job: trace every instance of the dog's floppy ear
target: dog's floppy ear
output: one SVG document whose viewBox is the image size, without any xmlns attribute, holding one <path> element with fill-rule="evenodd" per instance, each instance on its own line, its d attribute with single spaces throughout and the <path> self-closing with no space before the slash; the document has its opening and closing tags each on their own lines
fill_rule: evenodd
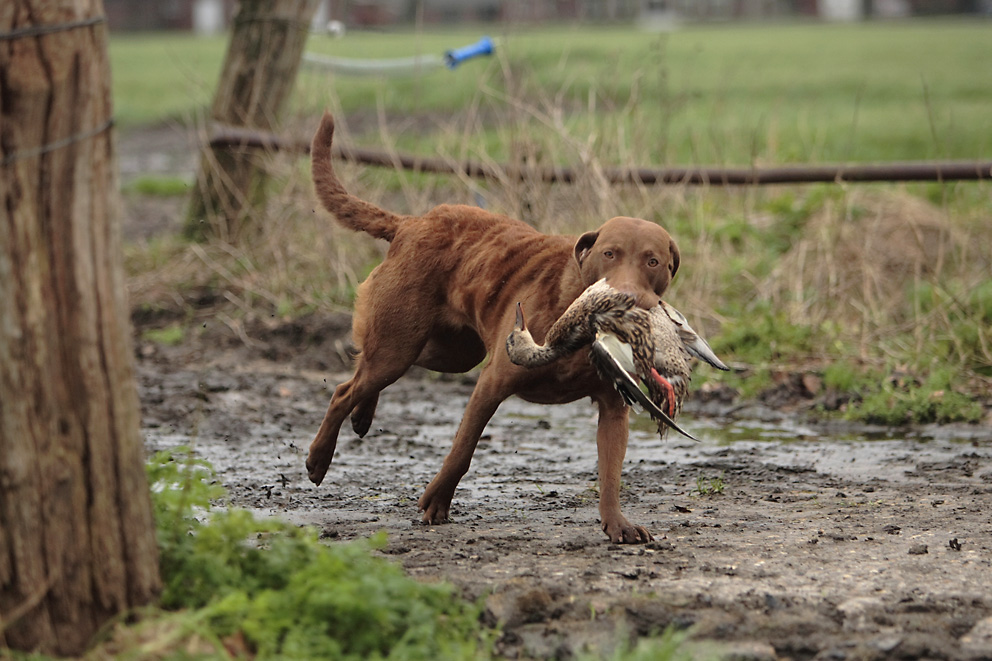
<svg viewBox="0 0 992 661">
<path fill-rule="evenodd" d="M 574 247 L 574 255 L 579 265 L 581 266 L 585 258 L 596 241 L 600 232 L 596 231 L 591 231 L 580 236 Z"/>
<path fill-rule="evenodd" d="M 680 265 L 680 252 L 677 245 L 674 240 L 670 240 L 670 256 L 671 254 L 670 271 L 671 276 L 673 279 Z"/>
</svg>

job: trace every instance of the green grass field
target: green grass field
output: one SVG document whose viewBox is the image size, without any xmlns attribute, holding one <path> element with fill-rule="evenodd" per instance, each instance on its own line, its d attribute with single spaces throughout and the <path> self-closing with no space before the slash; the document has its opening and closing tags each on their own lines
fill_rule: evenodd
<svg viewBox="0 0 992 661">
<path fill-rule="evenodd" d="M 561 28 L 494 33 L 499 57 L 469 62 L 455 71 L 433 70 L 416 77 L 384 78 L 334 76 L 307 68 L 302 74 L 293 113 L 313 116 L 323 105 L 335 105 L 347 114 L 384 112 L 448 117 L 471 111 L 505 112 L 508 97 L 525 104 L 524 113 L 559 108 L 563 126 L 579 135 L 595 133 L 623 139 L 631 153 L 647 163 L 729 164 L 983 157 L 992 152 L 992 82 L 986 73 L 992 69 L 992 23 L 978 21 L 843 25 L 803 25 L 692 27 L 665 34 L 651 34 L 631 28 Z M 226 47 L 225 39 L 169 35 L 118 36 L 110 39 L 117 113 L 123 126 L 187 116 L 209 103 Z M 371 59 L 442 53 L 445 49 L 475 41 L 481 29 L 440 32 L 350 33 L 341 40 L 313 34 L 307 49 L 320 54 Z M 499 136 L 482 129 L 487 152 L 499 157 Z M 405 139 L 411 148 L 429 146 L 429 140 Z"/>
<path fill-rule="evenodd" d="M 614 215 L 633 215 L 662 223 L 679 241 L 684 263 L 669 296 L 726 358 L 750 366 L 742 375 L 725 377 L 748 393 L 762 389 L 782 370 L 811 369 L 862 398 L 849 406 L 852 415 L 885 422 L 975 420 L 988 414 L 953 396 L 956 389 L 992 398 L 992 184 L 972 183 L 785 186 L 758 188 L 608 186 L 597 175 L 598 168 L 619 165 L 727 165 L 992 158 L 992 22 L 917 21 L 892 23 L 693 27 L 666 34 L 649 34 L 630 28 L 545 28 L 490 33 L 498 40 L 496 57 L 469 62 L 453 72 L 441 69 L 406 78 L 356 78 L 303 69 L 285 123 L 287 132 L 308 136 L 325 106 L 337 114 L 340 140 L 381 148 L 499 163 L 561 164 L 578 168 L 580 181 L 570 186 L 516 180 L 483 181 L 341 165 L 343 182 L 365 198 L 404 213 L 419 213 L 440 202 L 478 203 L 551 231 L 578 234 Z M 140 306 L 170 306 L 188 290 L 224 281 L 243 302 L 283 315 L 350 305 L 357 284 L 383 256 L 382 246 L 314 214 L 306 160 L 284 153 L 272 158 L 273 192 L 257 237 L 240 246 L 205 246 L 209 259 L 194 259 L 180 238 L 129 247 L 132 299 Z M 125 128 L 166 120 L 192 121 L 209 102 L 226 46 L 223 38 L 154 35 L 111 37 L 117 116 Z M 436 53 L 477 40 L 481 30 L 350 34 L 340 40 L 314 34 L 308 50 L 342 57 L 383 58 Z M 907 370 L 919 376 L 902 390 L 886 387 L 886 375 Z M 144 188 L 170 190 L 146 181 Z"/>
</svg>

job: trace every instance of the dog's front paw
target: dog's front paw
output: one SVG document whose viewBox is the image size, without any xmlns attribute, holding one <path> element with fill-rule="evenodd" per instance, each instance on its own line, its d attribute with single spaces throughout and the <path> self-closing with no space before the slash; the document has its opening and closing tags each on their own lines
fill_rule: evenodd
<svg viewBox="0 0 992 661">
<path fill-rule="evenodd" d="M 329 459 L 324 459 L 311 450 L 306 462 L 306 467 L 310 481 L 316 485 L 320 485 L 325 476 L 328 469 L 331 463 Z"/>
<path fill-rule="evenodd" d="M 447 511 L 442 512 L 438 511 L 432 511 L 432 508 L 428 508 L 423 514 L 421 518 L 422 525 L 437 525 L 446 524 L 450 522 L 449 516 Z"/>
<path fill-rule="evenodd" d="M 632 544 L 645 543 L 653 540 L 653 536 L 644 527 L 631 524 L 624 516 L 620 515 L 619 516 L 603 521 L 602 528 L 612 543 L 627 544 Z"/>
<path fill-rule="evenodd" d="M 432 525 L 448 523 L 451 499 L 451 495 L 445 496 L 441 494 L 439 489 L 432 482 L 418 501 L 418 508 L 423 511 L 422 522 L 426 525 Z"/>
<path fill-rule="evenodd" d="M 443 506 L 436 504 L 429 504 L 425 507 L 422 503 L 420 509 L 424 511 L 421 520 L 424 525 L 434 525 L 449 523 L 449 506 Z"/>
</svg>

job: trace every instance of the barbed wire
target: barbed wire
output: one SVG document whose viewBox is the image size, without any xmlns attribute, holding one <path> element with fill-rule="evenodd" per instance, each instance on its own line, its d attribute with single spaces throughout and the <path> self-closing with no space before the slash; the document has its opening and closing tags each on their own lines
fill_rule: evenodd
<svg viewBox="0 0 992 661">
<path fill-rule="evenodd" d="M 75 134 L 48 144 L 33 148 L 20 151 L 16 151 L 6 155 L 0 161 L 0 166 L 5 167 L 17 161 L 42 155 L 80 141 L 96 136 L 112 127 L 115 121 L 112 117 L 93 129 Z"/>
<path fill-rule="evenodd" d="M 6 32 L 0 32 L 0 41 L 11 40 L 28 37 L 39 36 L 52 33 L 96 25 L 106 21 L 106 17 L 101 15 L 81 20 L 56 24 L 25 27 Z"/>
</svg>

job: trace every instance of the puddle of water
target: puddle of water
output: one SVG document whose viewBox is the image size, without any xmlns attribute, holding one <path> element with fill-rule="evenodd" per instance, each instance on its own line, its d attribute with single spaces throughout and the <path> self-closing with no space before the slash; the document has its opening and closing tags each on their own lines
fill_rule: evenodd
<svg viewBox="0 0 992 661">
<path fill-rule="evenodd" d="M 918 464 L 955 462 L 965 455 L 981 464 L 992 464 L 992 450 L 987 443 L 977 444 L 975 437 L 976 430 L 927 427 L 901 435 L 895 430 L 866 427 L 864 432 L 844 431 L 833 434 L 809 424 L 784 418 L 776 421 L 752 420 L 733 420 L 684 416 L 679 422 L 702 442 L 695 443 L 670 433 L 667 441 L 659 442 L 651 421 L 633 423 L 628 454 L 629 461 L 658 459 L 681 463 L 702 463 L 719 456 L 732 457 L 736 454 L 747 454 L 749 461 L 758 460 L 768 464 L 813 470 L 821 473 L 859 480 L 882 479 L 910 479 Z"/>
<path fill-rule="evenodd" d="M 224 393 L 211 401 L 215 406 L 192 443 L 198 454 L 212 463 L 227 488 L 258 507 L 267 507 L 270 499 L 310 503 L 315 507 L 367 499 L 372 492 L 386 506 L 408 501 L 414 517 L 416 499 L 441 465 L 462 416 L 469 394 L 465 388 L 435 382 L 427 388 L 410 384 L 385 392 L 372 429 L 366 439 L 358 439 L 345 424 L 336 455 L 323 485 L 314 488 L 306 478 L 304 463 L 311 435 L 320 423 L 321 407 L 306 405 L 308 399 L 272 403 L 248 393 Z M 776 419 L 736 419 L 683 416 L 680 422 L 702 441 L 697 444 L 672 432 L 662 440 L 646 415 L 634 415 L 625 467 L 659 474 L 664 466 L 765 466 L 815 472 L 865 482 L 875 479 L 926 481 L 925 474 L 916 474 L 918 465 L 947 464 L 960 476 L 992 479 L 992 444 L 944 429 L 901 436 L 872 428 L 856 434 L 848 428 L 831 435 L 822 428 L 777 415 Z M 597 477 L 596 410 L 587 400 L 559 406 L 542 406 L 514 398 L 504 402 L 487 428 L 455 500 L 471 507 L 499 501 L 504 508 L 520 498 L 539 498 L 551 490 L 570 498 L 587 499 Z M 150 451 L 191 444 L 190 436 L 167 427 L 145 429 L 147 447 Z M 379 504 L 364 502 L 362 511 L 375 511 Z M 286 417 L 287 405 L 293 411 L 291 425 Z"/>
</svg>

